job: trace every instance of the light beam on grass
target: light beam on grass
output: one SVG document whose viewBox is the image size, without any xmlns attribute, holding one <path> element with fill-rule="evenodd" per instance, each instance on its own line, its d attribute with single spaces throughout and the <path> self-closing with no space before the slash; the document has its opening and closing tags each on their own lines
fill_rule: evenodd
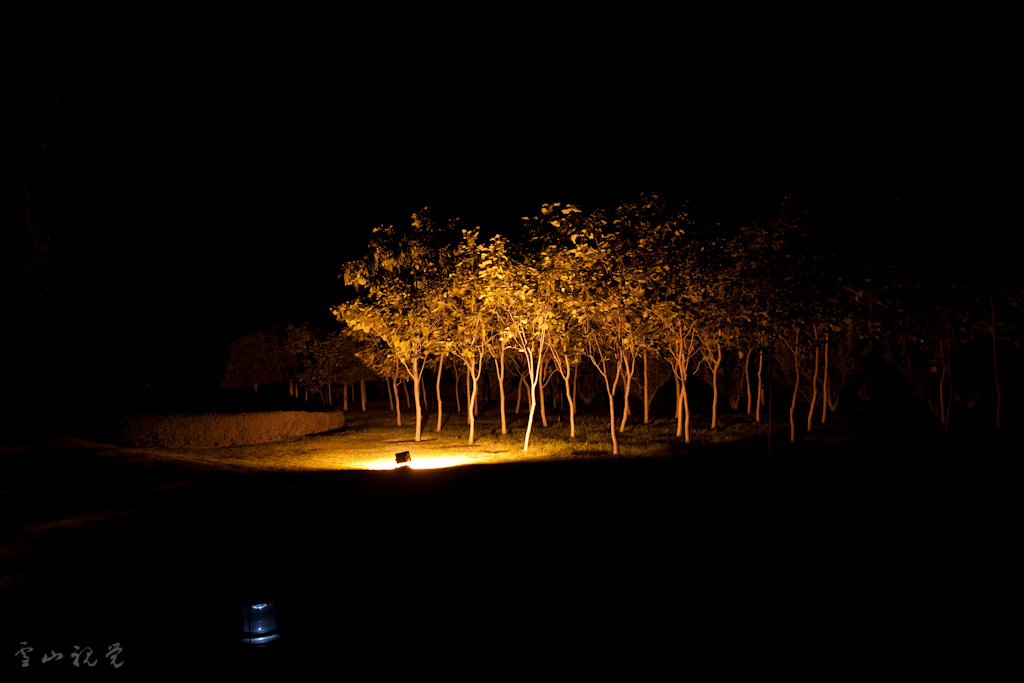
<svg viewBox="0 0 1024 683">
<path fill-rule="evenodd" d="M 402 467 L 409 467 L 413 469 L 433 469 L 451 467 L 475 462 L 468 457 L 460 455 L 421 455 L 413 453 L 410 462 L 400 464 L 396 463 L 394 455 L 365 461 L 360 463 L 363 468 L 373 470 L 387 470 Z"/>
</svg>

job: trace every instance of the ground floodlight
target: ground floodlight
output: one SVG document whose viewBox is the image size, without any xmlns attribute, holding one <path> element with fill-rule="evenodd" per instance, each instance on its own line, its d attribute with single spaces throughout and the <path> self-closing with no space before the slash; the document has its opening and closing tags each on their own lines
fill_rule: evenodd
<svg viewBox="0 0 1024 683">
<path fill-rule="evenodd" d="M 396 454 L 396 463 L 399 464 L 407 463 L 411 462 L 411 455 L 409 451 L 405 451 Z"/>
<path fill-rule="evenodd" d="M 243 607 L 243 617 L 242 640 L 243 644 L 255 646 L 266 645 L 278 639 L 281 636 L 277 622 L 275 606 L 273 602 L 263 602 L 261 603 L 246 603 Z"/>
</svg>

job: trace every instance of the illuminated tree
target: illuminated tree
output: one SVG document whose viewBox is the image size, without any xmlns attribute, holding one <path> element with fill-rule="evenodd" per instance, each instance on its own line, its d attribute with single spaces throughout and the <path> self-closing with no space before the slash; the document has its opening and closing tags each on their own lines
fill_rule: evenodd
<svg viewBox="0 0 1024 683">
<path fill-rule="evenodd" d="M 353 330 L 345 329 L 324 335 L 310 329 L 308 325 L 297 327 L 289 324 L 283 336 L 282 348 L 290 356 L 296 359 L 298 366 L 293 378 L 308 391 L 312 391 L 320 395 L 325 404 L 333 404 L 333 385 L 342 386 L 343 398 L 347 410 L 347 386 L 359 382 L 362 387 L 367 380 L 378 379 L 378 375 L 367 366 L 357 355 L 361 341 Z M 361 392 L 363 397 L 363 408 L 365 411 L 365 389 Z"/>
<path fill-rule="evenodd" d="M 472 384 L 467 406 L 467 416 L 469 424 L 469 444 L 473 444 L 475 436 L 475 407 L 479 390 L 479 381 L 485 366 L 485 360 L 493 344 L 492 340 L 499 337 L 495 300 L 495 289 L 491 287 L 490 275 L 482 278 L 480 270 L 489 266 L 487 255 L 495 256 L 487 246 L 478 246 L 479 230 L 462 230 L 463 239 L 456 247 L 451 271 L 448 276 L 447 289 L 442 297 L 448 325 L 444 329 L 444 351 L 454 354 L 465 363 L 468 378 Z"/>
<path fill-rule="evenodd" d="M 758 341 L 758 353 L 768 355 L 769 452 L 771 447 L 773 417 L 772 386 L 776 366 L 789 370 L 781 376 L 793 389 L 790 404 L 790 441 L 795 440 L 795 408 L 801 391 L 802 363 L 811 358 L 816 359 L 808 388 L 812 412 L 817 396 L 819 363 L 825 331 L 837 319 L 839 298 L 835 286 L 828 282 L 835 275 L 825 266 L 827 241 L 814 207 L 802 207 L 787 194 L 772 220 L 754 222 L 742 228 L 727 246 L 733 261 L 732 269 L 737 287 L 735 310 L 745 338 Z M 784 357 L 775 355 L 777 349 L 785 353 Z"/>
<path fill-rule="evenodd" d="M 540 364 L 544 355 L 553 308 L 550 299 L 550 290 L 540 276 L 540 270 L 531 264 L 514 260 L 510 254 L 508 241 L 497 235 L 480 249 L 478 276 L 481 287 L 479 295 L 485 309 L 493 318 L 497 336 L 497 346 L 501 354 L 507 347 L 519 352 L 519 357 L 529 378 L 530 408 L 523 450 L 528 451 L 536 405 L 536 392 L 540 377 Z"/>
<path fill-rule="evenodd" d="M 659 280 L 664 276 L 663 251 L 666 246 L 668 238 L 687 224 L 687 215 L 682 209 L 665 204 L 657 194 L 642 194 L 637 201 L 619 203 L 611 221 L 621 238 L 617 265 L 620 275 L 620 289 L 630 292 L 629 299 L 631 303 L 625 310 L 629 332 L 622 350 L 624 381 L 624 406 L 619 431 L 623 432 L 629 411 L 629 395 L 634 382 L 638 359 L 643 359 L 645 423 L 651 394 L 647 385 L 647 354 L 654 349 L 660 329 L 652 308 L 659 295 Z"/>
<path fill-rule="evenodd" d="M 671 368 L 676 387 L 676 436 L 684 439 L 684 443 L 690 443 L 689 429 L 691 418 L 687 382 L 693 370 L 692 364 L 700 350 L 698 330 L 704 318 L 704 297 L 707 287 L 695 255 L 700 247 L 693 238 L 693 227 L 684 211 L 679 210 L 673 219 L 660 224 L 661 228 L 652 238 L 654 249 L 649 269 L 651 287 L 644 299 L 647 316 L 657 323 L 654 339 L 656 348 Z"/>
<path fill-rule="evenodd" d="M 585 343 L 585 354 L 603 379 L 609 403 L 610 427 L 613 455 L 620 454 L 616 425 L 615 397 L 620 380 L 626 385 L 635 368 L 635 359 L 642 350 L 643 343 L 639 328 L 642 291 L 627 256 L 620 248 L 620 233 L 610 229 L 601 212 L 592 212 L 585 222 L 571 226 L 568 236 L 573 246 L 566 253 L 576 260 L 578 271 L 587 279 L 574 288 L 575 296 L 562 299 L 568 314 L 572 314 L 580 325 Z M 561 212 L 567 214 L 580 212 L 576 207 L 570 206 Z M 551 222 L 558 228 L 560 219 Z"/>
<path fill-rule="evenodd" d="M 390 226 L 376 228 L 370 243 L 368 256 L 348 263 L 344 270 L 345 284 L 365 291 L 365 298 L 332 308 L 338 320 L 353 328 L 379 337 L 389 349 L 396 363 L 404 369 L 413 383 L 416 414 L 415 442 L 422 439 L 423 409 L 421 399 L 421 384 L 428 358 L 435 353 L 445 321 L 444 298 L 447 286 L 445 273 L 450 265 L 446 256 L 446 247 L 454 230 L 454 222 L 449 223 L 447 232 L 439 230 L 430 218 L 426 208 L 412 215 L 411 229 L 400 235 Z"/>
</svg>

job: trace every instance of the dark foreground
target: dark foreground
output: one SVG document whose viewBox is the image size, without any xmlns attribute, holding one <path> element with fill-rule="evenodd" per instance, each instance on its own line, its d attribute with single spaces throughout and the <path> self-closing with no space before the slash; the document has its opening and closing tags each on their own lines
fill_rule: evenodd
<svg viewBox="0 0 1024 683">
<path fill-rule="evenodd" d="M 695 671 L 829 674 L 851 671 L 911 673 L 925 668 L 972 667 L 962 645 L 977 602 L 957 587 L 963 553 L 980 552 L 983 542 L 969 526 L 977 496 L 953 459 L 928 453 L 894 455 L 833 447 L 831 458 L 669 459 L 482 466 L 429 471 L 282 473 L 231 473 L 135 466 L 125 459 L 85 463 L 77 449 L 36 446 L 7 455 L 3 510 L 2 679 L 13 681 L 63 671 L 70 678 L 85 674 L 71 662 L 74 649 L 93 648 L 91 675 L 113 678 L 143 672 L 299 674 L 305 671 L 359 678 L 422 674 L 490 679 L 498 676 L 657 679 Z M 239 645 L 243 604 L 273 602 L 282 638 L 262 649 Z M 45 544 L 30 547 L 18 530 L 40 520 L 76 518 L 67 534 L 47 527 Z M 104 656 L 115 642 L 121 648 L 113 660 Z M 22 642 L 32 649 L 23 669 Z"/>
</svg>

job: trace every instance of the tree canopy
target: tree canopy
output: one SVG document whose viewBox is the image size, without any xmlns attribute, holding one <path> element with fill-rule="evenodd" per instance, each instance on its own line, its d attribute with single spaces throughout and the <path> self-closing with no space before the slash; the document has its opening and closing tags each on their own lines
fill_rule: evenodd
<svg viewBox="0 0 1024 683">
<path fill-rule="evenodd" d="M 538 387 L 549 364 L 563 377 L 570 408 L 574 405 L 570 382 L 585 360 L 600 377 L 608 394 L 613 449 L 618 452 L 617 434 L 626 424 L 630 390 L 642 358 L 663 358 L 675 376 L 679 436 L 688 442 L 690 414 L 687 382 L 699 371 L 713 389 L 711 425 L 714 429 L 720 384 L 739 373 L 751 396 L 749 359 L 757 357 L 758 415 L 761 403 L 761 367 L 767 360 L 769 397 L 775 383 L 790 387 L 790 439 L 796 439 L 795 407 L 801 399 L 810 405 L 806 428 L 819 401 L 825 411 L 876 339 L 910 380 L 922 364 L 936 377 L 917 393 L 936 395 L 944 417 L 961 384 L 952 360 L 975 341 L 987 338 L 1020 345 L 1020 322 L 1008 315 L 1021 301 L 1019 280 L 944 268 L 950 279 L 927 288 L 924 278 L 906 283 L 883 255 L 853 248 L 820 205 L 782 196 L 774 213 L 731 225 L 692 218 L 686 203 L 670 204 L 650 193 L 606 211 L 561 203 L 542 204 L 537 215 L 523 217 L 525 240 L 513 241 L 499 235 L 482 240 L 479 229 L 459 229 L 454 219 L 438 227 L 426 208 L 413 214 L 408 230 L 381 226 L 374 231 L 366 257 L 346 263 L 342 275 L 359 296 L 333 309 L 339 320 L 379 341 L 381 357 L 375 368 L 401 367 L 414 384 L 417 401 L 417 440 L 420 436 L 419 384 L 427 365 L 449 356 L 464 364 L 474 387 L 486 362 L 492 358 L 501 381 L 508 352 L 523 367 L 531 398 L 524 450 L 528 450 Z"/>
</svg>

